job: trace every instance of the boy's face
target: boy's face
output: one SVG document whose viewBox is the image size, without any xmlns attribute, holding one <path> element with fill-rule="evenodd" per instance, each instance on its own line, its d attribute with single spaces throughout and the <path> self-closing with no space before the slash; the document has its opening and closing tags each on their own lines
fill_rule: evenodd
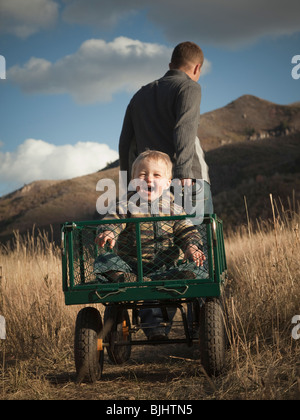
<svg viewBox="0 0 300 420">
<path fill-rule="evenodd" d="M 137 191 L 143 200 L 152 201 L 160 197 L 165 189 L 167 189 L 170 185 L 171 181 L 168 177 L 166 168 L 163 163 L 159 160 L 155 160 L 143 159 L 139 164 L 136 169 L 134 174 L 134 178 L 143 180 L 142 186 L 137 186 Z"/>
</svg>

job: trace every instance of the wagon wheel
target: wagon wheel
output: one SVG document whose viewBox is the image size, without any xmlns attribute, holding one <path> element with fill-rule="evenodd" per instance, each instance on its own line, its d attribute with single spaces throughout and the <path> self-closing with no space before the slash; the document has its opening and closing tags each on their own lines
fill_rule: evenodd
<svg viewBox="0 0 300 420">
<path fill-rule="evenodd" d="M 223 370 L 225 363 L 226 340 L 226 336 L 223 311 L 219 299 L 214 298 L 206 300 L 205 305 L 202 306 L 200 310 L 200 348 L 202 365 L 203 365 L 207 373 L 212 376 L 218 376 Z"/>
<path fill-rule="evenodd" d="M 130 358 L 131 352 L 131 345 L 130 320 L 129 316 L 128 311 L 121 306 L 119 307 L 116 305 L 108 305 L 105 310 L 104 315 L 104 327 L 107 332 L 106 335 L 106 340 L 108 343 L 107 350 L 109 358 L 113 364 L 121 364 L 125 362 Z M 123 345 L 120 345 L 119 342 L 127 342 Z"/>
<path fill-rule="evenodd" d="M 104 353 L 102 345 L 102 323 L 101 316 L 98 310 L 92 307 L 87 307 L 78 312 L 76 321 L 75 330 L 74 350 L 76 371 L 77 375 L 77 382 L 95 382 L 101 378 L 103 367 Z"/>
</svg>

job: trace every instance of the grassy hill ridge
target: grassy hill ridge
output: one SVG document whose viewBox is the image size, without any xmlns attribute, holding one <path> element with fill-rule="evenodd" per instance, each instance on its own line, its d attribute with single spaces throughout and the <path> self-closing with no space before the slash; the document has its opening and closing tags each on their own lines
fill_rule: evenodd
<svg viewBox="0 0 300 420">
<path fill-rule="evenodd" d="M 222 108 L 203 115 L 199 129 L 199 136 L 206 152 L 206 159 L 209 165 L 215 211 L 224 221 L 226 226 L 234 226 L 245 221 L 244 195 L 247 197 L 250 215 L 254 217 L 269 217 L 270 209 L 267 203 L 270 193 L 284 201 L 288 197 L 293 196 L 295 200 L 299 200 L 300 172 L 300 105 L 281 106 L 249 95 L 245 95 Z M 0 241 L 4 242 L 11 237 L 14 230 L 24 233 L 35 225 L 37 228 L 49 230 L 49 225 L 53 226 L 55 239 L 59 239 L 60 223 L 72 220 L 86 220 L 94 218 L 96 214 L 96 201 L 100 194 L 96 189 L 97 182 L 104 178 L 113 179 L 117 185 L 119 166 L 115 163 L 105 169 L 89 175 L 74 178 L 70 180 L 50 181 L 36 181 L 18 190 L 0 198 Z"/>
<path fill-rule="evenodd" d="M 216 110 L 201 115 L 198 136 L 204 149 L 208 151 L 224 145 L 251 140 L 257 140 L 265 138 L 282 136 L 300 131 L 300 103 L 296 103 L 289 105 L 279 105 L 251 95 L 244 95 L 225 106 Z"/>
</svg>

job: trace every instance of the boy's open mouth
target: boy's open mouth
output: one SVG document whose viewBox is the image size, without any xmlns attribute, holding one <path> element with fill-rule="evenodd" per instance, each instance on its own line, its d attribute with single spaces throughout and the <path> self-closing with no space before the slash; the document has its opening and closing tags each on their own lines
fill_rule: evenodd
<svg viewBox="0 0 300 420">
<path fill-rule="evenodd" d="M 143 195 L 144 193 L 145 198 L 147 197 L 149 199 L 153 197 L 156 193 L 156 186 L 154 185 L 145 185 L 143 189 L 142 187 L 140 191 Z"/>
</svg>

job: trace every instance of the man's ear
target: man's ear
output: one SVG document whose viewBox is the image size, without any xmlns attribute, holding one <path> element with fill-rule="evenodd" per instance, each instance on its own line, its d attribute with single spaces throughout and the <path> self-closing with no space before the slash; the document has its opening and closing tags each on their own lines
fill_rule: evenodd
<svg viewBox="0 0 300 420">
<path fill-rule="evenodd" d="M 194 68 L 194 75 L 195 75 L 199 72 L 200 75 L 202 67 L 200 63 L 198 64 L 196 64 Z"/>
</svg>

